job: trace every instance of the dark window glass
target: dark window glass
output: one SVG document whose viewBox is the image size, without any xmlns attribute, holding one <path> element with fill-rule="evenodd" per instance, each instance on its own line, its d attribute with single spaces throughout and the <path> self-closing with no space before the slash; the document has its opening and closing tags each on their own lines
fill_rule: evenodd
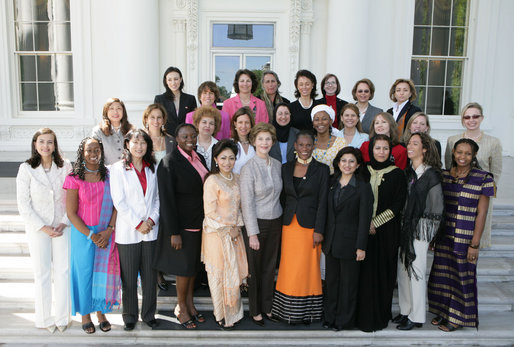
<svg viewBox="0 0 514 347">
<path fill-rule="evenodd" d="M 430 25 L 431 23 L 432 11 L 432 0 L 417 0 L 416 3 L 415 8 L 415 12 L 414 25 Z"/>
</svg>

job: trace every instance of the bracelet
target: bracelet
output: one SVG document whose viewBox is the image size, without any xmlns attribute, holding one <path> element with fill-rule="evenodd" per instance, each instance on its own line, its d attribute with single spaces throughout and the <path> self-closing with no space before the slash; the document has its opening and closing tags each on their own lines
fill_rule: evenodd
<svg viewBox="0 0 514 347">
<path fill-rule="evenodd" d="M 87 238 L 89 240 L 91 240 L 91 237 L 93 233 L 93 230 L 90 230 L 90 232 Z"/>
<path fill-rule="evenodd" d="M 478 249 L 480 247 L 480 243 L 476 244 L 478 245 L 474 245 L 470 244 L 469 247 L 473 249 Z"/>
<path fill-rule="evenodd" d="M 109 224 L 107 227 L 108 228 L 114 229 L 114 226 Z"/>
</svg>

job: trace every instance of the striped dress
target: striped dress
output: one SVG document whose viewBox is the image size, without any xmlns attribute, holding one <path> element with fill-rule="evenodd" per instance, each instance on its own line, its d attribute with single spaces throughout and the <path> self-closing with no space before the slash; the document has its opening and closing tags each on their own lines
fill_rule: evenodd
<svg viewBox="0 0 514 347">
<path fill-rule="evenodd" d="M 434 255 L 434 259 L 430 275 L 428 286 L 429 311 L 446 319 L 451 323 L 461 326 L 470 327 L 478 327 L 476 262 L 467 262 L 467 251 L 473 235 L 479 199 L 481 195 L 493 196 L 495 192 L 493 177 L 487 172 L 473 168 L 467 177 L 457 179 L 451 176 L 448 170 L 443 171 L 443 177 L 442 184 L 444 196 L 445 212 L 444 231 L 437 240 Z"/>
</svg>

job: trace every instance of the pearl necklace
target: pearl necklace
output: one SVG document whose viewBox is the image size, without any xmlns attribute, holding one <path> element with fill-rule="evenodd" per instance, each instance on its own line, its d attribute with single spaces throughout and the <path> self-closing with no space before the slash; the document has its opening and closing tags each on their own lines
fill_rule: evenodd
<svg viewBox="0 0 514 347">
<path fill-rule="evenodd" d="M 230 173 L 230 177 L 228 178 L 224 176 L 221 172 L 221 171 L 219 172 L 220 176 L 229 181 L 232 181 L 233 179 L 233 175 L 231 171 Z"/>
</svg>

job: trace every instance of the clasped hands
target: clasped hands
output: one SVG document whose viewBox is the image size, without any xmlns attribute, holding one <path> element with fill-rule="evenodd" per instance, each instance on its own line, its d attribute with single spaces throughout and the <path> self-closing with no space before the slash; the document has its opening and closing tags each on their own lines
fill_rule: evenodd
<svg viewBox="0 0 514 347">
<path fill-rule="evenodd" d="M 154 224 L 150 219 L 145 220 L 147 221 L 142 222 L 136 230 L 142 234 L 147 234 L 151 231 L 152 231 Z"/>
<path fill-rule="evenodd" d="M 63 235 L 63 230 L 66 226 L 65 224 L 61 223 L 56 227 L 55 228 L 47 225 L 43 226 L 40 230 L 47 234 L 48 236 L 52 238 L 59 237 Z"/>
</svg>

